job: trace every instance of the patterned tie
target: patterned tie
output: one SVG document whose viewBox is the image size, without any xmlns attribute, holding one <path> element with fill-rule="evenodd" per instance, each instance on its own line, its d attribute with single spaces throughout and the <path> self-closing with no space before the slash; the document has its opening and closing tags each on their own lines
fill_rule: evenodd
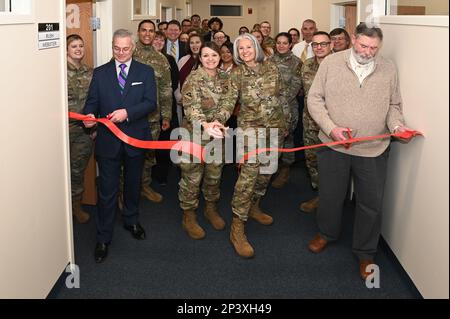
<svg viewBox="0 0 450 319">
<path fill-rule="evenodd" d="M 303 63 L 306 61 L 308 54 L 309 43 L 308 45 L 307 43 L 302 53 L 300 58 Z"/>
<path fill-rule="evenodd" d="M 177 58 L 177 51 L 176 44 L 173 42 L 171 42 L 171 48 L 170 52 L 172 56 L 173 56 L 176 61 Z"/>
<path fill-rule="evenodd" d="M 125 68 L 128 66 L 125 64 L 120 64 L 120 69 L 121 69 L 119 73 L 118 78 L 121 93 L 122 95 L 125 87 L 127 77 L 127 73 L 125 72 Z"/>
</svg>

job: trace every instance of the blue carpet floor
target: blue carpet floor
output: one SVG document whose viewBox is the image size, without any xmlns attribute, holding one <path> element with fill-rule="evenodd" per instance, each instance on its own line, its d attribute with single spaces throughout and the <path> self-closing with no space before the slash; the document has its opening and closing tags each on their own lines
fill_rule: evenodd
<svg viewBox="0 0 450 319">
<path fill-rule="evenodd" d="M 331 245 L 320 254 L 312 254 L 307 248 L 307 244 L 317 231 L 314 214 L 300 213 L 298 204 L 315 196 L 309 185 L 309 180 L 302 162 L 293 167 L 288 185 L 280 191 L 270 187 L 261 206 L 275 218 L 273 226 L 262 226 L 251 220 L 246 225 L 247 235 L 256 252 L 255 259 L 245 260 L 237 256 L 229 241 L 231 214 L 230 202 L 237 174 L 233 166 L 228 166 L 224 169 L 220 209 L 227 223 L 226 231 L 216 231 L 207 223 L 200 208 L 198 213 L 199 219 L 207 234 L 205 239 L 198 241 L 190 239 L 181 227 L 181 211 L 178 205 L 177 191 L 178 173 L 172 168 L 168 185 L 163 187 L 156 184 L 154 188 L 164 195 L 164 202 L 156 205 L 142 198 L 140 220 L 147 233 L 147 240 L 137 241 L 123 228 L 119 211 L 117 219 L 113 241 L 109 249 L 109 256 L 103 264 L 96 264 L 93 257 L 95 242 L 95 226 L 93 220 L 85 225 L 74 223 L 75 249 L 76 264 L 80 267 L 80 289 L 67 289 L 64 284 L 67 274 L 63 274 L 48 298 L 175 298 L 179 299 L 230 298 L 284 298 L 294 299 L 303 298 L 361 298 L 365 299 L 402 298 L 422 298 L 386 245 L 382 242 L 376 259 L 381 271 L 381 288 L 369 290 L 359 276 L 358 263 L 351 250 L 353 203 L 346 203 L 343 232 L 339 241 Z M 86 207 L 91 213 L 95 215 L 95 207 Z"/>
</svg>

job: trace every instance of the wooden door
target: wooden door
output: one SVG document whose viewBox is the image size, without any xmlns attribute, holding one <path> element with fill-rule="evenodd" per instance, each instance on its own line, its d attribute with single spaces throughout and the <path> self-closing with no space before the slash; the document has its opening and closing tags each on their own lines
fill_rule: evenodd
<svg viewBox="0 0 450 319">
<path fill-rule="evenodd" d="M 346 24 L 345 28 L 347 32 L 351 35 L 352 34 L 354 34 L 356 28 L 357 18 L 357 6 L 352 4 L 350 5 L 346 5 L 345 8 L 345 16 Z"/>
<path fill-rule="evenodd" d="M 84 39 L 86 54 L 83 63 L 91 67 L 94 67 L 93 63 L 94 59 L 93 44 L 93 31 L 90 25 L 90 20 L 93 15 L 93 5 L 92 0 L 66 0 L 66 11 L 67 23 L 66 27 L 67 35 L 76 34 L 80 35 Z M 93 155 L 92 154 L 85 172 L 84 185 L 84 191 L 82 201 L 84 204 L 95 205 L 97 201 L 96 178 L 96 163 Z"/>
</svg>

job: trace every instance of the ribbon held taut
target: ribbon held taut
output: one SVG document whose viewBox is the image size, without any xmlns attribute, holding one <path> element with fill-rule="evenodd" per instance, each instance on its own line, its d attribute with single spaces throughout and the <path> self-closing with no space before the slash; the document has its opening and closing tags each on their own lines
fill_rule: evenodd
<svg viewBox="0 0 450 319">
<path fill-rule="evenodd" d="M 171 150 L 175 150 L 187 153 L 194 156 L 204 162 L 204 148 L 200 145 L 187 141 L 180 140 L 158 141 L 144 141 L 130 137 L 124 133 L 112 122 L 106 118 L 94 118 L 76 113 L 72 112 L 69 112 L 69 118 L 74 120 L 87 121 L 94 121 L 105 125 L 114 135 L 125 143 L 138 148 L 149 149 Z M 308 146 L 288 149 L 282 148 L 260 148 L 245 154 L 239 163 L 243 163 L 251 157 L 264 152 L 274 152 L 287 153 L 329 146 L 343 145 L 347 147 L 354 143 L 394 137 L 402 139 L 410 139 L 416 136 L 424 136 L 421 132 L 413 130 L 407 130 L 403 132 L 366 137 L 352 138 L 349 130 L 349 136 L 350 138 L 343 141 L 336 141 Z"/>
</svg>

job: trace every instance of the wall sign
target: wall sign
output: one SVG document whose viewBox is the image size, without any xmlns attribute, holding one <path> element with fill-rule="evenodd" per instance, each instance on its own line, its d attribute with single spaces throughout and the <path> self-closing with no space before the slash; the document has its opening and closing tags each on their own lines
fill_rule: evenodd
<svg viewBox="0 0 450 319">
<path fill-rule="evenodd" d="M 59 23 L 38 23 L 38 46 L 39 50 L 54 48 L 60 47 L 60 38 Z"/>
</svg>

